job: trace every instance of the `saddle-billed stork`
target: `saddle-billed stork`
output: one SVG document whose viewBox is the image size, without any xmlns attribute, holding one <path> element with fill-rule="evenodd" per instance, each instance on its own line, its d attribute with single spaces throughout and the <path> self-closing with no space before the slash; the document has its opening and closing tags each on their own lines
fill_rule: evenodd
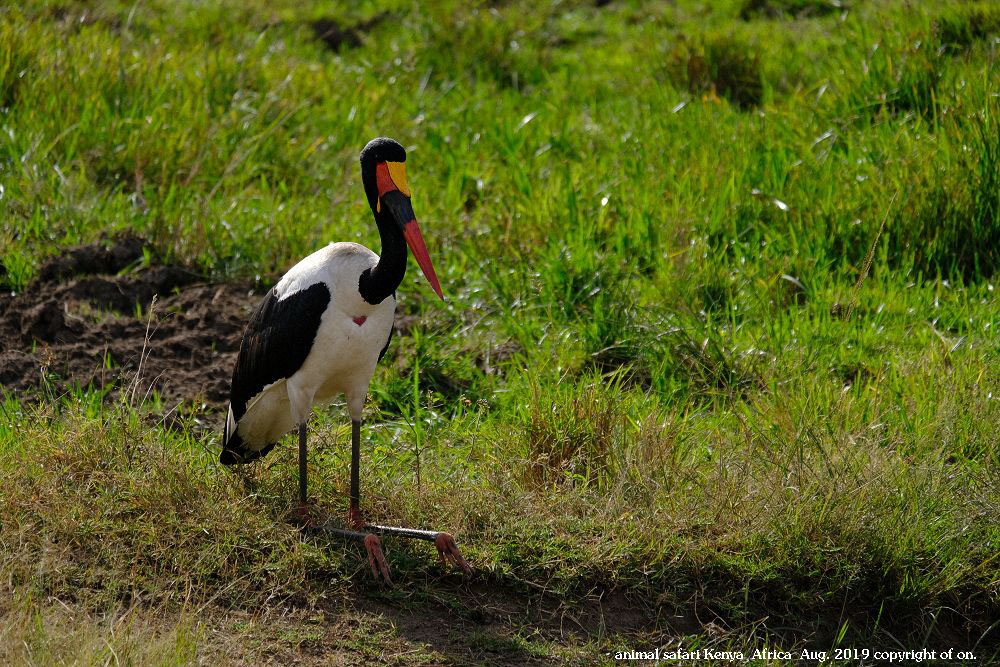
<svg viewBox="0 0 1000 667">
<path fill-rule="evenodd" d="M 387 350 L 393 330 L 396 290 L 405 275 L 408 245 L 432 288 L 443 299 L 442 292 L 413 211 L 405 170 L 406 150 L 393 139 L 377 138 L 368 143 L 360 154 L 362 182 L 381 237 L 381 255 L 352 242 L 333 243 L 306 257 L 287 272 L 258 305 L 245 330 L 232 378 L 230 400 L 220 461 L 224 465 L 247 463 L 266 455 L 283 435 L 298 426 L 300 511 L 307 513 L 307 423 L 313 406 L 326 403 L 343 393 L 352 422 L 352 447 L 349 522 L 351 529 L 327 531 L 364 543 L 374 576 L 391 581 L 377 533 L 434 541 L 442 561 L 472 573 L 449 533 L 366 524 L 360 510 L 359 457 L 363 406 L 375 367 Z"/>
</svg>

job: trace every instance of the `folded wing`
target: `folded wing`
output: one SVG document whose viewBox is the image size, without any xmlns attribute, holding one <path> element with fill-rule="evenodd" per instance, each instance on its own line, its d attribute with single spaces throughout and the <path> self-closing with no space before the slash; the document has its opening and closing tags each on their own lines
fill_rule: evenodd
<svg viewBox="0 0 1000 667">
<path fill-rule="evenodd" d="M 279 300 L 273 287 L 254 312 L 245 330 L 232 379 L 229 412 L 224 433 L 223 448 L 220 460 L 223 464 L 244 463 L 263 456 L 273 447 L 274 442 L 248 442 L 238 433 L 240 421 L 246 414 L 248 406 L 270 386 L 295 374 L 302 366 L 312 348 L 323 315 L 330 301 L 330 290 L 324 282 L 319 282 Z"/>
</svg>

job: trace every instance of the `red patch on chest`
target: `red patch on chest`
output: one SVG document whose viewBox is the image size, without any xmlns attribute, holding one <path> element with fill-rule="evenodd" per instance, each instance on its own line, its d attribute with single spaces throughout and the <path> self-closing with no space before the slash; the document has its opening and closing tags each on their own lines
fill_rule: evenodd
<svg viewBox="0 0 1000 667">
<path fill-rule="evenodd" d="M 364 324 L 367 318 L 366 316 L 358 316 L 352 318 L 353 321 L 356 325 L 361 326 Z"/>
</svg>

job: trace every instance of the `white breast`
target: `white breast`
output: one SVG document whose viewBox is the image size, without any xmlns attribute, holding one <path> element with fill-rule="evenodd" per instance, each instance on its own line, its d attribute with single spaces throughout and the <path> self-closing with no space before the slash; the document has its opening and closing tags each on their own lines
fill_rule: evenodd
<svg viewBox="0 0 1000 667">
<path fill-rule="evenodd" d="M 305 419 L 310 405 L 328 402 L 341 393 L 346 395 L 351 418 L 360 419 L 365 397 L 381 351 L 387 342 L 393 325 L 395 301 L 392 295 L 377 305 L 366 303 L 359 293 L 359 282 L 362 273 L 378 264 L 378 256 L 363 246 L 352 243 L 335 243 L 307 257 L 289 272 L 275 288 L 279 298 L 322 280 L 330 289 L 331 301 L 323 316 L 311 350 L 301 369 L 288 380 L 288 390 L 293 412 L 304 409 L 305 413 L 297 417 Z M 362 325 L 357 324 L 355 318 L 365 318 Z"/>
<path fill-rule="evenodd" d="M 240 419 L 239 434 L 249 443 L 262 445 L 271 442 L 307 419 L 312 406 L 332 401 L 337 395 L 345 394 L 351 419 L 361 419 L 364 401 L 381 351 L 389 339 L 394 317 L 395 299 L 391 296 L 376 305 L 366 303 L 359 293 L 359 281 L 362 273 L 378 264 L 378 256 L 363 246 L 353 243 L 335 243 L 321 249 L 305 258 L 288 271 L 274 288 L 279 301 L 320 282 L 327 284 L 331 296 L 308 355 L 299 370 L 288 378 L 271 384 L 248 403 L 246 414 Z M 360 326 L 354 318 L 365 318 Z"/>
</svg>

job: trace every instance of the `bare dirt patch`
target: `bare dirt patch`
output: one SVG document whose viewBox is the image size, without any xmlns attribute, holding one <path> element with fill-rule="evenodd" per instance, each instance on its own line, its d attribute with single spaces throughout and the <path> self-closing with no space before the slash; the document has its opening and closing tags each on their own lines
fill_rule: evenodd
<svg viewBox="0 0 1000 667">
<path fill-rule="evenodd" d="M 153 389 L 170 405 L 182 402 L 203 403 L 209 407 L 221 407 L 228 398 L 228 386 L 243 328 L 264 287 L 248 283 L 209 284 L 198 273 L 179 266 L 150 265 L 120 275 L 121 271 L 144 262 L 143 242 L 131 236 L 113 241 L 74 248 L 40 268 L 38 280 L 21 293 L 0 293 L 0 388 L 19 397 L 49 397 L 61 395 L 74 387 L 107 388 L 111 396 L 141 368 L 140 390 Z"/>
<path fill-rule="evenodd" d="M 365 35 L 377 26 L 388 17 L 388 12 L 382 12 L 368 19 L 352 25 L 345 25 L 332 18 L 320 18 L 310 23 L 316 37 L 325 43 L 326 47 L 330 50 L 336 52 L 342 48 L 357 48 L 363 43 Z"/>
</svg>

